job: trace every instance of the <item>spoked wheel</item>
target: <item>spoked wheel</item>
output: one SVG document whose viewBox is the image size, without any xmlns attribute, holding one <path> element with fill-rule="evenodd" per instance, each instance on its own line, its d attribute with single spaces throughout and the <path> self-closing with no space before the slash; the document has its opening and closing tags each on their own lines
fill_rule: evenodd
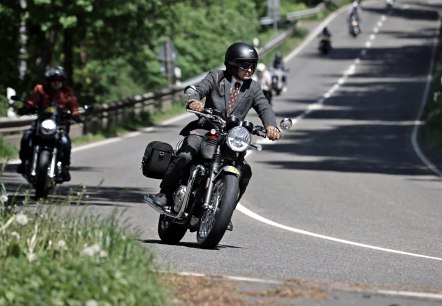
<svg viewBox="0 0 442 306">
<path fill-rule="evenodd" d="M 163 214 L 161 214 L 159 218 L 158 227 L 158 233 L 161 240 L 163 242 L 167 244 L 177 244 L 184 236 L 187 230 L 187 228 L 183 226 L 179 226 L 178 224 L 172 223 L 170 218 Z"/>
<path fill-rule="evenodd" d="M 215 248 L 225 233 L 234 210 L 235 209 L 239 194 L 239 180 L 237 176 L 232 174 L 225 174 L 219 176 L 215 182 L 213 191 L 209 207 L 203 212 L 197 234 L 197 243 L 203 248 Z"/>
<path fill-rule="evenodd" d="M 39 153 L 36 172 L 37 174 L 35 184 L 35 195 L 36 199 L 43 198 L 47 197 L 50 188 L 50 184 L 48 176 L 48 171 L 50 160 L 50 152 L 45 150 L 44 150 Z"/>
</svg>

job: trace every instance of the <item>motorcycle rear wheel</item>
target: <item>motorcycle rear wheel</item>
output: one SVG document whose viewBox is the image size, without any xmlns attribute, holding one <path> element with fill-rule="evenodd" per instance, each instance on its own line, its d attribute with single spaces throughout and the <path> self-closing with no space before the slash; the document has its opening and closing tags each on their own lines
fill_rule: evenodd
<svg viewBox="0 0 442 306">
<path fill-rule="evenodd" d="M 171 222 L 169 217 L 165 216 L 167 215 L 161 214 L 159 218 L 158 227 L 158 233 L 161 240 L 163 242 L 167 244 L 172 244 L 172 245 L 176 244 L 181 241 L 181 240 L 184 236 L 187 230 L 187 228 L 176 224 Z"/>
<path fill-rule="evenodd" d="M 35 197 L 38 199 L 47 197 L 50 187 L 48 175 L 48 169 L 51 158 L 51 153 L 46 150 L 41 150 L 38 156 L 37 169 L 37 174 L 35 184 Z"/>
<path fill-rule="evenodd" d="M 234 210 L 236 206 L 239 194 L 239 178 L 233 174 L 221 174 L 214 183 L 213 191 L 210 203 L 211 208 L 205 210 L 202 215 L 197 233 L 197 241 L 201 248 L 209 249 L 216 247 L 224 235 L 231 219 Z"/>
</svg>

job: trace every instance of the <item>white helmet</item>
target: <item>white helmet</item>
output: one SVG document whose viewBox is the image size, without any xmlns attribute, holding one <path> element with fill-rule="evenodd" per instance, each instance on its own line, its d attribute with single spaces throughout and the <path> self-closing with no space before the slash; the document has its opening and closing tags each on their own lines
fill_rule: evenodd
<svg viewBox="0 0 442 306">
<path fill-rule="evenodd" d="M 266 68 L 265 64 L 261 63 L 258 63 L 256 69 L 257 71 L 262 72 L 266 69 Z"/>
</svg>

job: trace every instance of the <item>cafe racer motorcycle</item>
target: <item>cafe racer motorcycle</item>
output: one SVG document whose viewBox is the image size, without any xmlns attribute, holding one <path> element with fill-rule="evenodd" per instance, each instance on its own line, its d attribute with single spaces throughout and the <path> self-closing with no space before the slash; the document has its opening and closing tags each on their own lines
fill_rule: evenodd
<svg viewBox="0 0 442 306">
<path fill-rule="evenodd" d="M 213 128 L 206 134 L 202 143 L 199 156 L 191 167 L 188 177 L 173 193 L 173 205 L 163 207 L 154 205 L 154 194 L 145 194 L 144 199 L 148 205 L 160 213 L 158 225 L 158 233 L 161 240 L 168 244 L 177 244 L 184 236 L 187 231 L 196 232 L 196 238 L 198 245 L 202 248 L 213 248 L 218 245 L 226 231 L 240 196 L 239 180 L 241 173 L 241 167 L 248 149 L 262 150 L 262 146 L 251 143 L 252 135 L 266 137 L 265 128 L 261 126 L 255 126 L 251 121 L 240 121 L 236 116 L 230 116 L 224 119 L 218 111 L 211 109 L 205 109 L 201 112 L 186 110 L 204 118 L 212 124 Z M 172 156 L 179 148 L 182 141 L 177 144 L 175 150 L 168 144 L 156 140 L 148 145 L 142 161 L 143 174 L 148 177 L 160 179 L 166 170 Z M 286 130 L 292 127 L 292 121 L 288 117 L 280 121 L 280 130 Z M 149 173 L 151 167 L 155 168 L 163 162 L 162 169 L 154 173 Z"/>
</svg>

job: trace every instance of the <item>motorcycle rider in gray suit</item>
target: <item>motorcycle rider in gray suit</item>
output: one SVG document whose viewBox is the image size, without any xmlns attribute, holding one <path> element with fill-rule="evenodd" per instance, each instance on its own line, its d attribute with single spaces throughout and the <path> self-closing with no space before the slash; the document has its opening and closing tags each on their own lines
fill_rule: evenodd
<svg viewBox="0 0 442 306">
<path fill-rule="evenodd" d="M 252 107 L 259 116 L 266 130 L 267 137 L 271 140 L 279 140 L 281 131 L 277 128 L 275 115 L 269 102 L 264 95 L 258 82 L 251 79 L 259 59 L 257 51 L 252 45 L 242 42 L 237 42 L 228 47 L 225 54 L 225 62 L 226 70 L 215 69 L 210 71 L 205 78 L 195 85 L 195 96 L 190 98 L 187 103 L 187 108 L 196 111 L 201 111 L 205 108 L 217 109 L 226 116 L 233 115 L 243 121 Z M 202 138 L 212 127 L 205 126 L 204 117 L 189 123 L 179 134 L 186 137 L 178 153 L 169 166 L 160 185 L 161 191 L 155 196 L 154 203 L 160 206 L 172 205 L 172 193 L 177 188 L 181 178 L 189 172 L 192 161 L 198 154 Z M 250 166 L 246 164 L 241 170 L 240 187 L 240 198 L 244 192 L 252 175 Z M 233 109 L 228 114 L 228 106 L 231 89 L 237 81 L 241 83 Z M 205 97 L 205 103 L 199 101 Z"/>
</svg>

